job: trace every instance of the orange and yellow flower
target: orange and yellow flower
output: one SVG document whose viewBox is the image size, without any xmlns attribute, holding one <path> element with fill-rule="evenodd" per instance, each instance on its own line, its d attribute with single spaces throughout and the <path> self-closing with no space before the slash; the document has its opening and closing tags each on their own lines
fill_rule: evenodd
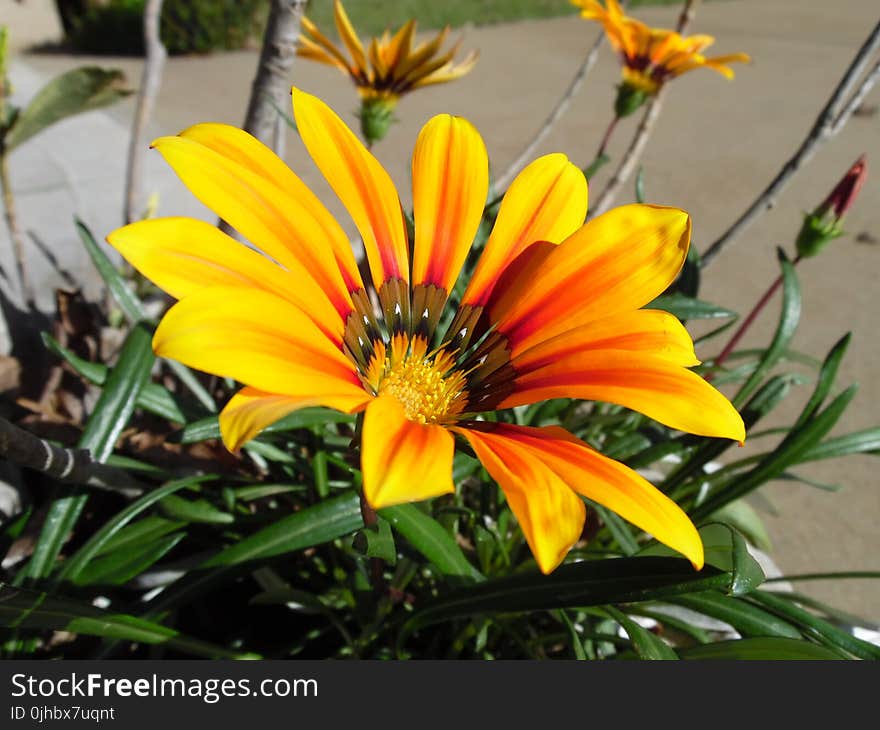
<svg viewBox="0 0 880 730">
<path fill-rule="evenodd" d="M 728 64 L 736 62 L 747 62 L 751 59 L 745 52 L 707 58 L 701 52 L 714 43 L 714 37 L 707 35 L 697 35 L 685 37 L 672 30 L 652 28 L 640 21 L 624 14 L 617 0 L 606 0 L 605 6 L 597 0 L 571 0 L 572 4 L 581 9 L 581 17 L 601 23 L 610 44 L 621 56 L 623 67 L 623 86 L 644 96 L 655 95 L 666 81 L 697 68 L 709 68 L 732 80 L 734 73 Z"/>
<path fill-rule="evenodd" d="M 310 155 L 349 212 L 363 240 L 372 283 L 363 281 L 345 232 L 320 201 L 274 153 L 244 131 L 220 124 L 201 124 L 153 143 L 194 195 L 261 251 L 252 250 L 208 223 L 186 218 L 147 219 L 114 231 L 107 239 L 141 272 L 179 301 L 164 316 L 152 342 L 157 354 L 245 384 L 219 415 L 223 441 L 233 451 L 287 413 L 315 405 L 363 415 L 361 454 L 364 496 L 375 509 L 454 492 L 452 465 L 456 439 L 467 443 L 503 490 L 542 572 L 552 571 L 581 536 L 585 517 L 584 497 L 604 505 L 702 566 L 703 550 L 698 533 L 683 511 L 642 477 L 558 427 L 536 428 L 482 420 L 479 414 L 561 397 L 607 401 L 640 411 L 676 430 L 743 441 L 744 423 L 728 400 L 689 368 L 697 363 L 691 338 L 674 315 L 641 308 L 669 286 L 685 261 L 691 232 L 690 216 L 678 209 L 648 205 L 624 205 L 585 223 L 588 185 L 581 171 L 560 153 L 540 157 L 522 171 L 505 194 L 493 229 L 448 327 L 438 325 L 480 223 L 489 187 L 487 151 L 477 130 L 467 120 L 447 115 L 434 116 L 421 130 L 412 159 L 414 239 L 410 247 L 404 214 L 395 186 L 385 169 L 329 107 L 312 95 L 293 90 L 294 113 L 299 133 Z M 375 288 L 379 307 L 372 306 L 367 287 Z"/>
<path fill-rule="evenodd" d="M 383 138 L 392 120 L 392 114 L 400 97 L 409 92 L 425 86 L 452 81 L 470 72 L 476 63 L 478 52 L 472 51 L 458 65 L 452 61 L 459 48 L 460 42 L 444 54 L 440 52 L 449 32 L 448 26 L 432 39 L 413 47 L 417 21 L 410 20 L 392 35 L 388 30 L 379 38 L 373 38 L 365 50 L 340 0 L 335 0 L 334 7 L 335 24 L 344 48 L 335 46 L 308 18 L 303 18 L 302 25 L 305 32 L 300 36 L 297 55 L 338 68 L 354 82 L 362 101 L 360 116 L 365 138 L 371 143 Z M 347 48 L 350 59 L 344 54 Z"/>
</svg>

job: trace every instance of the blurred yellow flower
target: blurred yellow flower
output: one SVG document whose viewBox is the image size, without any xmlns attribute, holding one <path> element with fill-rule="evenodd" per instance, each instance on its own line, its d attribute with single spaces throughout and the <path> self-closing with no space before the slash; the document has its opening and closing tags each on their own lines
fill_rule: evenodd
<svg viewBox="0 0 880 730">
<path fill-rule="evenodd" d="M 338 68 L 354 82 L 362 101 L 361 118 L 363 133 L 369 144 L 383 138 L 392 120 L 392 113 L 400 97 L 416 89 L 433 84 L 449 82 L 467 74 L 475 65 L 478 54 L 472 50 L 458 65 L 452 61 L 459 48 L 460 42 L 447 52 L 440 55 L 440 50 L 450 32 L 448 26 L 433 38 L 412 48 L 416 29 L 416 20 L 411 20 L 392 35 L 388 29 L 380 38 L 372 38 L 366 51 L 357 35 L 340 0 L 335 0 L 334 11 L 337 31 L 351 58 L 350 62 L 341 48 L 336 46 L 307 18 L 303 18 L 302 25 L 305 32 L 300 37 L 297 55 Z"/>
<path fill-rule="evenodd" d="M 389 174 L 330 108 L 320 100 L 294 88 L 294 115 L 303 144 L 352 217 L 363 241 L 372 282 L 363 280 L 345 231 L 307 186 L 270 150 L 244 131 L 219 124 L 199 124 L 153 145 L 200 200 L 263 252 L 264 256 L 205 222 L 186 218 L 162 218 L 138 222 L 111 233 L 107 240 L 138 270 L 180 301 L 165 314 L 152 342 L 157 354 L 244 384 L 218 417 L 224 443 L 233 451 L 280 418 L 308 405 L 365 414 L 360 439 L 364 497 L 374 509 L 455 492 L 452 473 L 455 442 L 466 443 L 502 488 L 542 572 L 551 572 L 581 537 L 586 513 L 582 496 L 606 506 L 701 566 L 704 549 L 694 525 L 675 503 L 631 469 L 603 455 L 559 426 L 529 427 L 480 419 L 479 414 L 561 398 L 603 400 L 639 411 L 675 429 L 717 438 L 745 439 L 743 420 L 728 400 L 690 368 L 698 363 L 689 334 L 673 314 L 642 308 L 670 285 L 683 266 L 690 240 L 691 218 L 680 209 L 647 205 L 624 205 L 584 224 L 588 196 L 585 175 L 562 154 L 544 155 L 521 171 L 504 196 L 492 231 L 447 327 L 442 316 L 479 227 L 489 188 L 489 161 L 483 139 L 469 121 L 438 114 L 421 129 L 412 159 L 414 240 L 410 241 L 398 192 Z"/>
<path fill-rule="evenodd" d="M 597 0 L 571 0 L 572 4 L 581 9 L 581 17 L 601 23 L 609 42 L 621 55 L 623 66 L 623 87 L 632 92 L 638 103 L 631 109 L 617 109 L 629 113 L 635 110 L 645 98 L 655 94 L 667 80 L 701 67 L 712 69 L 729 79 L 734 78 L 734 71 L 727 65 L 735 62 L 747 62 L 751 59 L 745 52 L 707 58 L 701 52 L 714 43 L 714 37 L 707 35 L 697 35 L 686 37 L 672 30 L 652 28 L 642 22 L 624 14 L 617 0 L 607 0 L 604 6 Z"/>
</svg>

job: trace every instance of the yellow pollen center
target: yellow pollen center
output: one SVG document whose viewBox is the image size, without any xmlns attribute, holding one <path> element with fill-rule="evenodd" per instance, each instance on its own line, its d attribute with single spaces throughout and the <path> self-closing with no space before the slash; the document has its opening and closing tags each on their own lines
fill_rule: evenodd
<svg viewBox="0 0 880 730">
<path fill-rule="evenodd" d="M 387 359 L 385 373 L 379 385 L 378 394 L 387 393 L 396 398 L 404 407 L 408 420 L 420 423 L 437 423 L 454 416 L 461 411 L 463 378 L 456 373 L 446 377 L 436 363 L 422 357 L 407 357 L 392 365 Z"/>
</svg>

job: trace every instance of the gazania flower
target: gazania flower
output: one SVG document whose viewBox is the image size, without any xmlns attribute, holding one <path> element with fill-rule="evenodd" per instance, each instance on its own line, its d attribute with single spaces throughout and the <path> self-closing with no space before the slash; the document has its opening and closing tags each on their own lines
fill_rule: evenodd
<svg viewBox="0 0 880 730">
<path fill-rule="evenodd" d="M 476 63 L 478 53 L 472 52 L 457 65 L 452 60 L 458 51 L 459 43 L 442 55 L 440 51 L 450 29 L 445 27 L 436 37 L 413 48 L 413 42 L 416 30 L 416 20 L 410 20 L 393 35 L 388 30 L 379 38 L 372 38 L 366 51 L 352 25 L 340 0 L 335 0 L 334 11 L 337 31 L 351 58 L 347 58 L 343 49 L 336 46 L 307 18 L 301 19 L 305 33 L 300 37 L 297 55 L 336 67 L 352 79 L 361 97 L 362 105 L 360 113 L 362 131 L 369 144 L 384 138 L 393 119 L 393 112 L 400 97 L 409 92 L 421 87 L 454 80 L 468 73 Z"/>
<path fill-rule="evenodd" d="M 707 58 L 701 52 L 715 42 L 714 37 L 707 35 L 682 36 L 673 30 L 651 28 L 643 23 L 624 14 L 617 0 L 606 0 L 605 7 L 597 0 L 571 0 L 572 4 L 581 8 L 581 17 L 601 23 L 610 44 L 620 53 L 623 64 L 623 82 L 618 100 L 618 116 L 625 116 L 635 110 L 646 98 L 655 94 L 666 81 L 697 68 L 710 68 L 731 80 L 735 74 L 728 64 L 735 62 L 749 62 L 748 54 L 740 53 Z"/>
<path fill-rule="evenodd" d="M 219 415 L 223 441 L 233 451 L 287 413 L 315 405 L 363 415 L 361 456 L 364 496 L 374 509 L 454 492 L 452 464 L 456 440 L 467 443 L 503 490 L 542 571 L 551 571 L 580 537 L 586 513 L 582 496 L 605 505 L 702 566 L 703 550 L 697 531 L 677 505 L 629 468 L 605 457 L 560 427 L 537 428 L 480 420 L 478 414 L 563 397 L 603 400 L 633 408 L 673 428 L 713 437 L 744 440 L 743 422 L 731 403 L 689 368 L 697 363 L 690 337 L 676 318 L 665 312 L 639 309 L 671 284 L 686 258 L 691 228 L 688 214 L 673 208 L 628 204 L 585 223 L 588 188 L 583 174 L 560 153 L 539 158 L 523 170 L 506 192 L 494 227 L 448 328 L 438 324 L 477 230 L 488 193 L 488 160 L 483 140 L 470 122 L 444 114 L 433 118 L 421 130 L 412 159 L 414 238 L 410 249 L 401 201 L 387 172 L 331 109 L 314 96 L 293 90 L 295 122 L 307 150 L 349 212 L 362 237 L 381 313 L 372 307 L 345 232 L 318 199 L 274 153 L 244 131 L 220 124 L 201 124 L 153 143 L 194 195 L 266 255 L 246 247 L 208 223 L 185 218 L 148 219 L 117 230 L 107 238 L 137 269 L 179 300 L 165 315 L 155 334 L 153 348 L 160 355 L 245 384 Z"/>
</svg>

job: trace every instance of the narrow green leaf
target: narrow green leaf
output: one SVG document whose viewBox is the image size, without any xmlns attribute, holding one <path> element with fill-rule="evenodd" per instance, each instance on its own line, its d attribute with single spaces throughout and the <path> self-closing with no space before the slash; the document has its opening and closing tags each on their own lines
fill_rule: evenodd
<svg viewBox="0 0 880 730">
<path fill-rule="evenodd" d="M 830 350 L 819 372 L 814 390 L 793 428 L 800 427 L 810 419 L 821 406 L 830 391 L 835 379 L 841 362 L 848 348 L 851 338 L 851 333 L 847 333 Z"/>
<path fill-rule="evenodd" d="M 681 293 L 675 293 L 661 295 L 648 304 L 645 308 L 664 310 L 683 320 L 696 319 L 737 318 L 737 314 L 731 310 L 691 297 Z"/>
<path fill-rule="evenodd" d="M 455 540 L 434 518 L 422 511 L 415 504 L 404 504 L 379 510 L 381 515 L 444 575 L 460 577 L 480 581 L 483 577 L 464 555 Z"/>
<path fill-rule="evenodd" d="M 257 659 L 259 655 L 238 653 L 185 636 L 174 630 L 151 621 L 124 614 L 113 614 L 86 604 L 44 593 L 14 588 L 0 582 L 0 626 L 13 629 L 28 629 L 61 631 L 150 644 L 163 645 L 199 657 L 231 659 Z"/>
<path fill-rule="evenodd" d="M 104 540 L 95 553 L 95 557 L 118 551 L 125 551 L 131 549 L 135 549 L 144 544 L 152 542 L 163 536 L 180 529 L 187 524 L 181 521 L 173 521 L 157 515 L 150 515 L 116 530 L 112 536 Z M 120 519 L 118 515 L 113 519 Z"/>
<path fill-rule="evenodd" d="M 659 637 L 653 634 L 621 611 L 616 608 L 610 606 L 605 609 L 611 617 L 626 631 L 639 658 L 645 660 L 678 660 L 678 654 Z"/>
<path fill-rule="evenodd" d="M 836 423 L 854 396 L 858 386 L 853 385 L 834 399 L 821 413 L 799 428 L 792 430 L 774 451 L 770 453 L 751 470 L 735 482 L 722 489 L 711 492 L 708 498 L 691 511 L 691 518 L 698 521 L 703 519 L 728 503 L 744 496 L 766 482 L 779 476 L 788 468 L 802 460 L 803 455 L 816 445 Z"/>
<path fill-rule="evenodd" d="M 504 613 L 648 601 L 713 588 L 729 589 L 732 579 L 732 574 L 709 565 L 697 573 L 685 559 L 649 556 L 576 562 L 562 565 L 548 576 L 532 571 L 477 583 L 451 592 L 424 606 L 403 627 L 399 640 L 403 641 L 413 631 L 438 622 L 483 613 Z"/>
<path fill-rule="evenodd" d="M 596 510 L 600 517 L 624 555 L 630 556 L 639 551 L 639 545 L 635 538 L 629 525 L 615 513 L 595 503 L 591 503 L 591 507 Z"/>
<path fill-rule="evenodd" d="M 801 463 L 845 456 L 858 453 L 880 453 L 880 428 L 875 427 L 867 430 L 848 434 L 827 440 L 808 449 L 801 457 Z"/>
<path fill-rule="evenodd" d="M 109 541 L 137 516 L 157 502 L 168 497 L 178 490 L 198 484 L 213 478 L 208 476 L 196 476 L 174 481 L 147 493 L 105 522 L 73 556 L 63 563 L 57 579 L 75 581 L 93 558 L 101 553 Z M 123 546 L 129 550 L 133 545 L 129 542 Z"/>
<path fill-rule="evenodd" d="M 138 396 L 136 405 L 141 408 L 153 414 L 175 423 L 186 423 L 186 418 L 170 393 L 160 385 L 153 383 L 146 383 Z M 61 345 L 48 333 L 44 332 L 40 334 L 48 350 L 61 358 L 71 366 L 75 372 L 90 382 L 98 386 L 104 386 L 110 370 L 107 366 L 101 363 L 91 362 L 79 357 L 74 353 Z"/>
<path fill-rule="evenodd" d="M 186 535 L 182 531 L 161 537 L 151 542 L 142 544 L 126 550 L 112 553 L 89 563 L 73 582 L 77 586 L 94 585 L 122 585 L 149 569 L 176 546 Z"/>
<path fill-rule="evenodd" d="M 640 164 L 635 180 L 635 196 L 636 202 L 641 204 L 645 202 L 644 177 L 644 167 Z"/>
<path fill-rule="evenodd" d="M 700 592 L 668 599 L 670 603 L 676 604 L 710 617 L 726 622 L 744 636 L 774 636 L 801 639 L 801 634 L 796 627 L 768 612 L 744 600 L 734 597 L 726 596 L 717 592 Z"/>
<path fill-rule="evenodd" d="M 125 77 L 123 71 L 89 66 L 71 70 L 52 79 L 41 88 L 27 106 L 18 114 L 12 127 L 5 136 L 5 146 L 8 151 L 61 120 L 87 111 L 96 109 L 115 103 L 132 92 L 125 87 Z"/>
<path fill-rule="evenodd" d="M 800 626 L 822 643 L 836 649 L 841 649 L 861 659 L 880 659 L 880 647 L 857 638 L 843 630 L 805 610 L 780 593 L 757 590 L 749 598 L 762 604 L 771 611 L 791 622 Z"/>
<path fill-rule="evenodd" d="M 161 499 L 158 505 L 163 514 L 171 519 L 195 523 L 214 524 L 231 524 L 236 519 L 229 513 L 219 509 L 206 499 L 188 499 L 171 494 Z"/>
<path fill-rule="evenodd" d="M 730 660 L 841 660 L 842 656 L 830 650 L 805 640 L 765 637 L 734 640 L 701 645 L 680 650 L 679 655 L 684 660 L 709 660 L 713 659 Z"/>
<path fill-rule="evenodd" d="M 793 337 L 799 322 L 801 313 L 801 300 L 800 287 L 793 264 L 786 258 L 781 248 L 778 252 L 783 278 L 783 299 L 780 317 L 774 337 L 754 371 L 732 400 L 735 406 L 741 405 L 761 383 L 765 376 L 783 355 Z"/>
<path fill-rule="evenodd" d="M 354 416 L 324 408 L 315 407 L 299 410 L 281 419 L 265 429 L 262 433 L 273 433 L 334 423 L 350 423 L 354 421 Z M 180 442 L 186 444 L 221 438 L 219 423 L 217 416 L 212 416 L 189 424 L 180 433 Z"/>
</svg>

